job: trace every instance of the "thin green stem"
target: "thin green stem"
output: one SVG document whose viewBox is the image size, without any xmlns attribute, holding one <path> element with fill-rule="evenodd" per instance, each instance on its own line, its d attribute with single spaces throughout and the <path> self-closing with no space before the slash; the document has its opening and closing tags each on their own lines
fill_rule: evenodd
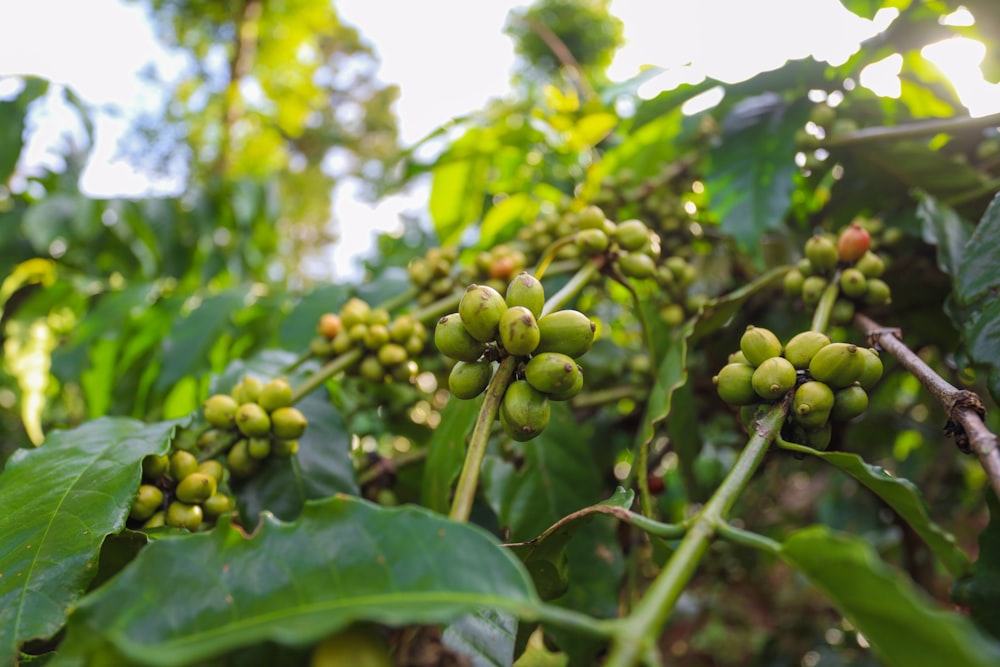
<svg viewBox="0 0 1000 667">
<path fill-rule="evenodd" d="M 550 297 L 546 299 L 542 312 L 542 316 L 557 311 L 571 301 L 579 292 L 599 270 L 598 265 L 593 262 L 586 262 L 576 273 L 560 290 Z"/>
<path fill-rule="evenodd" d="M 445 315 L 456 311 L 464 290 L 461 292 L 455 292 L 412 312 L 411 315 L 416 319 L 426 324 L 434 322 L 441 317 Z"/>
<path fill-rule="evenodd" d="M 763 535 L 734 527 L 730 523 L 723 521 L 719 521 L 716 525 L 716 531 L 719 537 L 739 545 L 749 547 L 766 552 L 772 555 L 777 555 L 781 549 L 781 545 L 776 541 Z"/>
<path fill-rule="evenodd" d="M 537 617 L 539 621 L 590 636 L 608 638 L 615 634 L 616 626 L 621 623 L 620 619 L 610 619 L 604 620 L 596 619 L 586 614 L 555 605 L 543 604 L 537 610 Z"/>
<path fill-rule="evenodd" d="M 818 303 L 812 319 L 811 330 L 817 332 L 824 333 L 829 325 L 829 319 L 834 305 L 839 295 L 839 272 L 834 276 L 824 290 Z"/>
<path fill-rule="evenodd" d="M 617 626 L 611 652 L 604 667 L 633 667 L 643 660 L 655 643 L 683 590 L 694 573 L 712 538 L 762 460 L 771 442 L 779 432 L 788 410 L 787 398 L 773 407 L 758 423 L 753 434 L 728 475 L 700 512 L 694 518 L 689 530 L 664 568 L 653 582 L 632 614 Z"/>
<path fill-rule="evenodd" d="M 500 405 L 507 387 L 516 370 L 517 358 L 510 355 L 501 362 L 488 387 L 471 435 L 468 449 L 455 492 L 449 518 L 459 522 L 466 522 L 470 516 L 477 489 L 480 471 L 493 423 L 496 419 Z"/>
<path fill-rule="evenodd" d="M 575 235 L 571 235 L 559 239 L 550 244 L 544 252 L 534 272 L 534 276 L 540 281 L 549 265 L 552 263 L 560 249 L 575 241 Z"/>
<path fill-rule="evenodd" d="M 677 524 L 664 523 L 647 517 L 632 513 L 629 520 L 632 525 L 650 535 L 664 539 L 678 539 L 683 537 L 690 528 L 691 522 L 685 522 Z"/>
<path fill-rule="evenodd" d="M 643 401 L 648 393 L 648 388 L 633 385 L 623 385 L 579 394 L 571 400 L 571 405 L 575 408 L 583 408 L 599 406 L 619 401 L 623 399 L 632 399 L 638 402 Z"/>
<path fill-rule="evenodd" d="M 380 458 L 377 462 L 361 471 L 357 474 L 357 485 L 362 487 L 376 480 L 383 475 L 394 473 L 400 468 L 418 463 L 426 459 L 430 449 L 425 447 L 404 452 L 392 457 Z"/>
<path fill-rule="evenodd" d="M 390 311 L 410 303 L 418 296 L 419 291 L 416 287 L 412 286 L 410 288 L 392 297 L 381 303 L 378 307 Z"/>
<path fill-rule="evenodd" d="M 228 451 L 231 447 L 239 438 L 241 434 L 234 432 L 224 432 L 219 434 L 218 439 L 203 451 L 199 453 L 197 457 L 200 463 L 214 458 Z"/>
<path fill-rule="evenodd" d="M 287 374 L 293 372 L 303 364 L 313 357 L 312 352 L 307 351 L 301 355 L 293 362 L 287 366 L 283 369 L 282 374 Z"/>
<path fill-rule="evenodd" d="M 294 389 L 291 400 L 292 404 L 296 403 L 327 380 L 348 368 L 360 358 L 362 352 L 356 348 L 336 357 L 307 378 L 300 385 Z"/>
<path fill-rule="evenodd" d="M 1000 124 L 1000 113 L 976 118 L 970 117 L 931 119 L 888 127 L 874 127 L 864 128 L 832 137 L 822 142 L 823 148 L 829 148 L 891 140 L 898 140 L 931 135 L 941 133 L 952 133 L 976 130 L 987 127 L 993 127 Z"/>
<path fill-rule="evenodd" d="M 644 438 L 639 445 L 638 458 L 636 465 L 638 472 L 636 477 L 639 490 L 640 504 L 641 514 L 650 518 L 655 518 L 652 496 L 650 492 L 648 476 L 649 472 L 648 467 L 648 456 L 650 444 L 652 438 Z"/>
</svg>

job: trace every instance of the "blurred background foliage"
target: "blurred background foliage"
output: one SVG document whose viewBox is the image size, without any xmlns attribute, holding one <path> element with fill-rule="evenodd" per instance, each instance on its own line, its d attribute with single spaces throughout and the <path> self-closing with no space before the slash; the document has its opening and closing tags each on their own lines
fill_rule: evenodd
<svg viewBox="0 0 1000 667">
<path fill-rule="evenodd" d="M 107 414 L 162 420 L 192 413 L 229 363 L 274 348 L 305 354 L 318 317 L 357 294 L 377 303 L 408 292 L 407 265 L 436 245 L 455 246 L 465 268 L 503 244 L 536 259 L 552 238 L 546 224 L 575 207 L 596 202 L 614 219 L 638 217 L 660 233 L 666 253 L 682 255 L 698 269 L 680 317 L 779 266 L 796 262 L 807 237 L 861 218 L 890 262 L 887 274 L 894 302 L 872 313 L 884 325 L 901 327 L 907 343 L 946 379 L 994 398 L 988 419 L 996 432 L 1000 377 L 996 267 L 963 274 L 963 252 L 1000 186 L 1000 117 L 970 118 L 949 81 L 920 55 L 921 47 L 952 35 L 971 36 L 990 46 L 981 67 L 990 80 L 1000 79 L 1000 12 L 987 0 L 841 0 L 848 9 L 867 18 L 886 6 L 899 9 L 899 17 L 840 66 L 805 58 L 734 84 L 707 79 L 642 99 L 637 90 L 656 70 L 627 81 L 609 81 L 605 71 L 623 34 L 606 1 L 541 0 L 511 15 L 505 29 L 521 59 L 512 94 L 443 127 L 425 141 L 445 146 L 428 159 L 421 145 L 398 146 L 394 87 L 377 83 L 374 53 L 358 29 L 342 24 L 327 0 L 213 2 L 209 0 L 133 0 L 146 3 L 162 41 L 185 54 L 187 66 L 175 79 L 150 71 L 150 81 L 169 92 L 165 107 L 141 120 L 124 148 L 140 164 L 185 174 L 185 194 L 174 198 L 93 199 L 77 187 L 88 146 L 68 147 L 63 170 L 24 176 L 17 165 L 33 103 L 50 90 L 45 80 L 25 79 L 18 93 L 0 104 L 0 245 L 3 371 L 0 375 L 0 460 L 57 429 Z M 606 497 L 622 482 L 634 482 L 631 442 L 645 410 L 650 370 L 627 293 L 606 284 L 586 289 L 578 304 L 597 313 L 602 337 L 586 359 L 589 391 L 544 437 L 512 452 L 498 442 L 487 460 L 481 521 L 513 539 L 529 539 L 566 514 Z M 701 571 L 661 647 L 688 665 L 788 665 L 788 656 L 814 655 L 837 664 L 877 664 L 851 627 L 788 570 L 721 543 Z M 767 290 L 745 298 L 727 326 L 696 333 L 685 360 L 688 379 L 674 396 L 674 414 L 657 433 L 648 477 L 658 480 L 658 511 L 666 520 L 680 520 L 719 483 L 745 437 L 736 416 L 717 398 L 711 381 L 748 323 L 772 328 L 784 340 L 808 325 L 808 309 Z M 972 554 L 987 520 L 982 470 L 941 435 L 946 415 L 924 389 L 891 361 L 866 417 L 839 432 L 831 448 L 856 452 L 916 483 L 931 514 Z M 775 455 L 739 504 L 745 527 L 779 538 L 791 528 L 815 521 L 862 535 L 937 599 L 948 601 L 951 580 L 893 511 L 834 469 Z M 328 241 L 331 188 L 347 175 L 364 178 L 374 196 L 430 180 L 427 215 L 382 238 L 358 284 L 314 284 L 297 268 Z M 438 387 L 444 367 L 428 359 L 430 387 L 330 386 L 359 467 L 428 446 L 444 403 Z M 568 592 L 563 603 L 601 615 L 617 614 L 669 551 L 596 523 L 570 544 L 571 580 L 589 577 L 590 589 Z M 431 464 L 418 463 L 391 477 L 367 476 L 359 491 L 373 498 L 389 489 L 400 502 L 418 502 Z M 858 85 L 861 69 L 894 53 L 902 56 L 900 96 L 883 98 Z M 976 17 L 972 26 L 949 26 L 939 20 L 962 5 Z M 691 114 L 681 108 L 707 92 L 722 93 L 719 103 Z M 975 242 L 1000 256 L 995 218 Z M 589 645 L 561 642 L 578 665 L 593 659 Z M 89 110 L 67 89 L 62 92 L 87 125 Z M 833 338 L 857 340 L 857 333 L 838 327 Z M 661 314 L 672 304 L 645 293 Z M 518 494 L 539 502 L 515 504 Z"/>
</svg>

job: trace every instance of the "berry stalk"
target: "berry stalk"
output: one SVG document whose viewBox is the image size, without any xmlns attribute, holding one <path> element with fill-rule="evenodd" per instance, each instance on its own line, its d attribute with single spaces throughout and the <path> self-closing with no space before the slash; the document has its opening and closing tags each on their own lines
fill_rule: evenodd
<svg viewBox="0 0 1000 667">
<path fill-rule="evenodd" d="M 516 368 L 517 358 L 510 355 L 501 362 L 488 387 L 471 435 L 469 445 L 457 485 L 449 518 L 459 522 L 468 522 L 477 489 L 480 471 L 493 423 L 497 418 L 499 409 L 508 385 L 513 377 Z"/>
<path fill-rule="evenodd" d="M 824 290 L 814 313 L 811 324 L 811 330 L 817 332 L 824 333 L 828 327 L 831 313 L 840 291 L 839 284 L 839 271 L 829 283 Z"/>
</svg>

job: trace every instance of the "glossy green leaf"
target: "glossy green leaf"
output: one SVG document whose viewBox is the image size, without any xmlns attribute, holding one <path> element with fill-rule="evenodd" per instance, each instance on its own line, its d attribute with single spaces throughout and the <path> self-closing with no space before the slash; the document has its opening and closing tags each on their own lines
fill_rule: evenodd
<svg viewBox="0 0 1000 667">
<path fill-rule="evenodd" d="M 24 87 L 14 99 L 0 102 L 0 161 L 0 184 L 5 184 L 15 169 L 23 148 L 25 124 L 26 118 L 30 104 L 46 93 L 48 89 L 48 82 L 35 77 L 25 77 L 24 82 Z"/>
<path fill-rule="evenodd" d="M 725 123 L 736 123 L 736 128 L 723 133 L 722 141 L 711 151 L 710 166 L 704 179 L 715 213 L 721 218 L 721 228 L 754 256 L 759 253 L 758 242 L 765 233 L 780 228 L 789 209 L 794 188 L 793 176 L 797 168 L 793 159 L 796 150 L 795 135 L 805 122 L 808 111 L 805 105 L 786 107 L 779 103 L 769 107 L 763 105 L 770 99 L 749 98 L 745 107 L 736 108 Z"/>
<path fill-rule="evenodd" d="M 563 516 L 594 503 L 599 499 L 600 479 L 597 471 L 592 464 L 588 438 L 582 425 L 576 421 L 566 403 L 552 403 L 550 422 L 538 437 L 523 443 L 523 462 L 518 468 L 488 454 L 483 467 L 484 492 L 502 524 L 510 529 L 510 538 L 514 540 L 528 539 L 537 536 Z"/>
<path fill-rule="evenodd" d="M 955 602 L 968 608 L 974 621 L 983 629 L 1000 640 L 1000 503 L 991 491 L 987 491 L 987 502 L 990 513 L 990 523 L 979 535 L 979 554 L 971 574 L 955 582 L 952 592 L 952 598 Z"/>
<path fill-rule="evenodd" d="M 648 443 L 653 439 L 656 427 L 669 416 L 671 408 L 671 399 L 673 391 L 687 381 L 687 358 L 688 340 L 693 333 L 695 324 L 694 319 L 689 319 L 679 328 L 674 330 L 665 347 L 657 352 L 659 365 L 637 436 L 637 442 Z"/>
<path fill-rule="evenodd" d="M 793 533 L 783 544 L 781 551 L 783 559 L 807 577 L 867 639 L 882 662 L 888 667 L 940 667 L 944 665 L 961 665 L 965 667 L 993 667 L 1000 663 L 1000 645 L 986 638 L 968 618 L 942 608 L 900 572 L 887 565 L 864 539 L 830 531 L 825 527 L 816 526 Z"/>
<path fill-rule="evenodd" d="M 306 350 L 311 340 L 316 337 L 319 319 L 324 313 L 331 312 L 337 313 L 349 296 L 350 292 L 346 285 L 332 284 L 318 287 L 298 300 L 293 310 L 282 323 L 278 331 L 278 340 L 285 349 L 296 350 Z"/>
<path fill-rule="evenodd" d="M 268 460 L 259 472 L 234 488 L 244 516 L 254 517 L 267 510 L 280 518 L 290 520 L 298 516 L 306 500 L 324 498 L 339 493 L 356 495 L 358 491 L 350 449 L 350 436 L 342 417 L 330 403 L 325 388 L 320 387 L 297 403 L 296 407 L 303 412 L 309 423 L 305 433 L 299 440 L 298 454 L 288 459 Z M 265 381 L 280 376 L 286 377 L 293 386 L 301 382 L 309 370 L 316 370 L 313 364 L 291 373 L 284 372 L 295 360 L 295 355 L 285 351 L 269 350 L 246 361 L 234 361 L 214 383 L 214 391 L 228 392 L 244 375 L 251 375 Z"/>
<path fill-rule="evenodd" d="M 997 269 L 997 258 L 1000 254 L 1000 194 L 993 199 L 976 228 L 965 243 L 957 271 L 953 274 L 956 280 L 956 294 L 961 305 L 965 306 L 975 304 L 981 300 L 995 296 L 1000 284 L 1000 273 Z"/>
<path fill-rule="evenodd" d="M 486 189 L 489 164 L 488 156 L 500 146 L 489 129 L 472 128 L 463 137 L 456 141 L 447 155 L 443 156 L 433 170 L 430 196 L 428 205 L 435 231 L 443 246 L 456 244 L 467 225 L 477 220 L 482 214 Z"/>
<path fill-rule="evenodd" d="M 842 470 L 878 496 L 914 529 L 954 577 L 958 577 L 968 573 L 970 568 L 969 556 L 958 545 L 954 536 L 946 531 L 931 519 L 919 488 L 909 480 L 893 476 L 882 467 L 866 463 L 859 455 L 845 452 L 824 452 L 791 443 L 782 443 L 785 448 L 820 458 Z"/>
<path fill-rule="evenodd" d="M 448 622 L 482 607 L 532 617 L 540 606 L 521 564 L 489 535 L 474 526 L 453 523 L 420 507 L 386 509 L 348 496 L 309 502 L 297 522 L 286 524 L 266 514 L 261 526 L 250 536 L 223 521 L 212 531 L 180 540 L 162 540 L 148 546 L 131 565 L 105 587 L 83 600 L 70 618 L 69 632 L 55 665 L 89 664 L 98 656 L 131 664 L 184 665 L 268 640 L 295 646 L 312 642 L 355 621 L 368 620 L 393 625 Z"/>
<path fill-rule="evenodd" d="M 147 424 L 125 418 L 103 418 L 87 422 L 75 429 L 51 432 L 40 448 L 19 450 L 8 460 L 0 481 L 0 542 L 3 546 L 0 562 L 0 662 L 12 661 L 23 641 L 36 638 L 49 638 L 63 625 L 65 615 L 98 571 L 98 556 L 106 536 L 122 529 L 139 483 L 142 458 L 148 454 L 166 452 L 178 422 Z"/>
<path fill-rule="evenodd" d="M 517 630 L 517 619 L 508 613 L 493 609 L 482 609 L 461 617 L 444 628 L 441 639 L 443 644 L 454 652 L 469 659 L 474 667 L 507 667 L 512 664 Z"/>
<path fill-rule="evenodd" d="M 919 205 L 916 213 L 923 223 L 923 236 L 928 243 L 937 246 L 937 260 L 939 268 L 947 274 L 954 277 L 958 274 L 964 261 L 964 253 L 973 229 L 971 224 L 960 218 L 954 210 L 940 202 L 935 198 L 925 193 L 919 193 Z"/>
<path fill-rule="evenodd" d="M 509 238 L 513 236 L 510 229 L 517 229 L 533 219 L 538 213 L 539 205 L 536 200 L 525 193 L 515 193 L 490 208 L 483 217 L 479 233 L 479 247 L 488 248 L 494 246 L 496 238 Z"/>
<path fill-rule="evenodd" d="M 421 504 L 444 515 L 448 513 L 451 501 L 452 487 L 461 469 L 467 449 L 467 440 L 478 414 L 481 400 L 467 400 L 451 399 L 441 412 L 441 421 L 435 430 L 427 446 L 429 452 L 422 483 Z"/>
</svg>

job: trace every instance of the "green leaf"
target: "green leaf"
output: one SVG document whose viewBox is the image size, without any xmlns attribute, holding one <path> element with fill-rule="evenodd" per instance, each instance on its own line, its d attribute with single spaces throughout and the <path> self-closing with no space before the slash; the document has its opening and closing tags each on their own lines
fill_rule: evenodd
<svg viewBox="0 0 1000 667">
<path fill-rule="evenodd" d="M 782 446 L 793 451 L 805 453 L 824 460 L 845 472 L 879 497 L 913 528 L 954 577 L 958 577 L 968 573 L 970 569 L 969 557 L 958 545 L 954 537 L 931 519 L 919 488 L 909 480 L 892 476 L 882 467 L 866 463 L 859 455 L 845 452 L 822 452 L 808 447 L 784 442 Z"/>
<path fill-rule="evenodd" d="M 446 627 L 442 634 L 442 643 L 453 651 L 469 658 L 474 667 L 507 667 L 513 663 L 517 623 L 516 618 L 507 613 L 492 609 L 482 609 L 461 617 Z"/>
<path fill-rule="evenodd" d="M 452 486 L 462 468 L 467 448 L 467 438 L 471 431 L 479 411 L 481 400 L 461 400 L 452 398 L 441 412 L 441 420 L 427 446 L 429 452 L 422 483 L 421 496 L 421 504 L 439 513 L 447 514 L 450 508 Z"/>
<path fill-rule="evenodd" d="M 141 476 L 141 460 L 145 455 L 166 453 L 178 422 L 164 422 L 147 425 L 128 418 L 101 418 L 71 430 L 51 432 L 41 447 L 14 452 L 0 477 L 0 544 L 4 544 L 0 561 L 0 661 L 12 660 L 25 640 L 51 637 L 63 624 L 66 613 L 98 571 L 98 556 L 106 536 L 119 531 L 124 525 Z"/>
<path fill-rule="evenodd" d="M 697 339 L 701 339 L 726 325 L 739 311 L 747 299 L 782 279 L 791 268 L 786 266 L 776 268 L 760 276 L 749 284 L 717 298 L 709 302 L 702 313 L 698 316 L 693 335 Z"/>
<path fill-rule="evenodd" d="M 732 130 L 724 131 L 722 141 L 710 152 L 710 165 L 704 181 L 714 210 L 721 219 L 721 228 L 754 256 L 759 257 L 759 240 L 766 232 L 780 229 L 791 203 L 796 167 L 793 159 L 796 149 L 795 134 L 805 123 L 808 113 L 807 105 L 800 104 L 790 107 L 780 104 L 769 105 L 771 96 L 746 99 L 741 105 L 734 108 L 724 125 L 735 125 Z"/>
<path fill-rule="evenodd" d="M 489 248 L 494 245 L 497 238 L 508 238 L 513 235 L 507 230 L 521 227 L 537 215 L 539 208 L 538 202 L 526 193 L 515 193 L 490 208 L 483 217 L 480 229 L 479 247 Z"/>
<path fill-rule="evenodd" d="M 435 231 L 442 245 L 453 245 L 457 243 L 467 225 L 477 220 L 482 213 L 486 191 L 489 162 L 488 157 L 500 146 L 493 132 L 488 129 L 473 128 L 455 142 L 449 151 L 433 169 L 429 208 Z"/>
<path fill-rule="evenodd" d="M 24 82 L 24 87 L 18 95 L 12 100 L 0 101 L 0 144 L 3 148 L 0 152 L 0 184 L 5 184 L 15 169 L 20 156 L 24 141 L 25 122 L 30 104 L 48 91 L 48 82 L 42 79 L 34 77 L 25 77 Z"/>
<path fill-rule="evenodd" d="M 483 468 L 484 491 L 502 524 L 510 528 L 511 540 L 527 539 L 538 535 L 563 516 L 594 503 L 598 499 L 600 491 L 600 479 L 593 465 L 586 432 L 565 403 L 553 403 L 549 423 L 541 435 L 523 444 L 523 463 L 517 468 L 493 456 L 487 456 Z"/>
<path fill-rule="evenodd" d="M 652 440 L 657 426 L 669 416 L 671 408 L 671 398 L 674 390 L 683 385 L 687 380 L 687 342 L 693 333 L 695 321 L 691 318 L 678 329 L 674 330 L 672 336 L 668 339 L 665 349 L 658 351 L 658 369 L 642 420 L 642 425 L 637 434 L 637 442 L 647 444 Z"/>
<path fill-rule="evenodd" d="M 956 603 L 969 608 L 972 618 L 978 625 L 996 638 L 1000 638 L 1000 503 L 992 492 L 988 490 L 986 498 L 990 513 L 990 522 L 979 536 L 979 554 L 971 575 L 956 582 L 952 592 L 952 598 Z"/>
<path fill-rule="evenodd" d="M 955 211 L 927 193 L 917 193 L 919 204 L 916 213 L 923 223 L 923 234 L 924 240 L 937 247 L 937 264 L 944 273 L 954 277 L 958 274 L 964 261 L 963 256 L 973 230 L 971 224 L 960 218 Z"/>
<path fill-rule="evenodd" d="M 1000 286 L 1000 273 L 997 269 L 997 258 L 1000 254 L 1000 193 L 992 201 L 970 237 L 966 241 L 957 270 L 953 275 L 956 281 L 956 292 L 959 304 L 963 306 L 974 305 L 983 299 L 995 297 Z"/>
<path fill-rule="evenodd" d="M 358 495 L 350 449 L 350 436 L 342 417 L 330 403 L 325 388 L 321 387 L 303 398 L 296 406 L 308 419 L 308 427 L 299 441 L 298 454 L 288 459 L 269 460 L 258 473 L 234 488 L 244 516 L 253 518 L 263 511 L 268 511 L 285 520 L 291 520 L 299 515 L 306 500 L 324 498 L 340 493 Z M 284 375 L 294 387 L 303 380 L 307 371 L 315 367 L 302 367 L 295 373 L 284 372 L 296 358 L 291 352 L 268 350 L 246 361 L 235 361 L 213 382 L 214 391 L 228 392 L 244 375 L 251 375 L 265 381 Z"/>
<path fill-rule="evenodd" d="M 55 665 L 88 663 L 98 656 L 114 656 L 120 664 L 184 665 L 268 640 L 295 646 L 312 642 L 356 621 L 366 620 L 393 625 L 448 622 L 482 607 L 533 618 L 540 604 L 520 563 L 488 534 L 474 526 L 453 523 L 420 507 L 382 508 L 359 499 L 339 496 L 321 501 L 310 501 L 296 523 L 284 523 L 266 514 L 260 527 L 250 536 L 223 520 L 213 531 L 178 540 L 162 540 L 149 545 L 116 579 L 83 600 L 70 618 L 68 634 Z"/>
<path fill-rule="evenodd" d="M 860 538 L 832 532 L 825 527 L 815 526 L 794 533 L 783 544 L 781 554 L 784 560 L 801 572 L 828 597 L 831 601 L 870 642 L 875 652 L 887 667 L 940 667 L 944 665 L 961 665 L 965 667 L 994 667 L 1000 663 L 1000 646 L 980 634 L 969 619 L 940 607 L 901 573 L 887 565 L 867 542 Z"/>
<path fill-rule="evenodd" d="M 336 313 L 349 296 L 350 292 L 346 285 L 331 284 L 318 287 L 301 298 L 295 305 L 294 309 L 282 323 L 278 331 L 278 339 L 282 347 L 293 350 L 307 350 L 311 340 L 317 336 L 317 325 L 322 314 L 329 312 Z"/>
</svg>

